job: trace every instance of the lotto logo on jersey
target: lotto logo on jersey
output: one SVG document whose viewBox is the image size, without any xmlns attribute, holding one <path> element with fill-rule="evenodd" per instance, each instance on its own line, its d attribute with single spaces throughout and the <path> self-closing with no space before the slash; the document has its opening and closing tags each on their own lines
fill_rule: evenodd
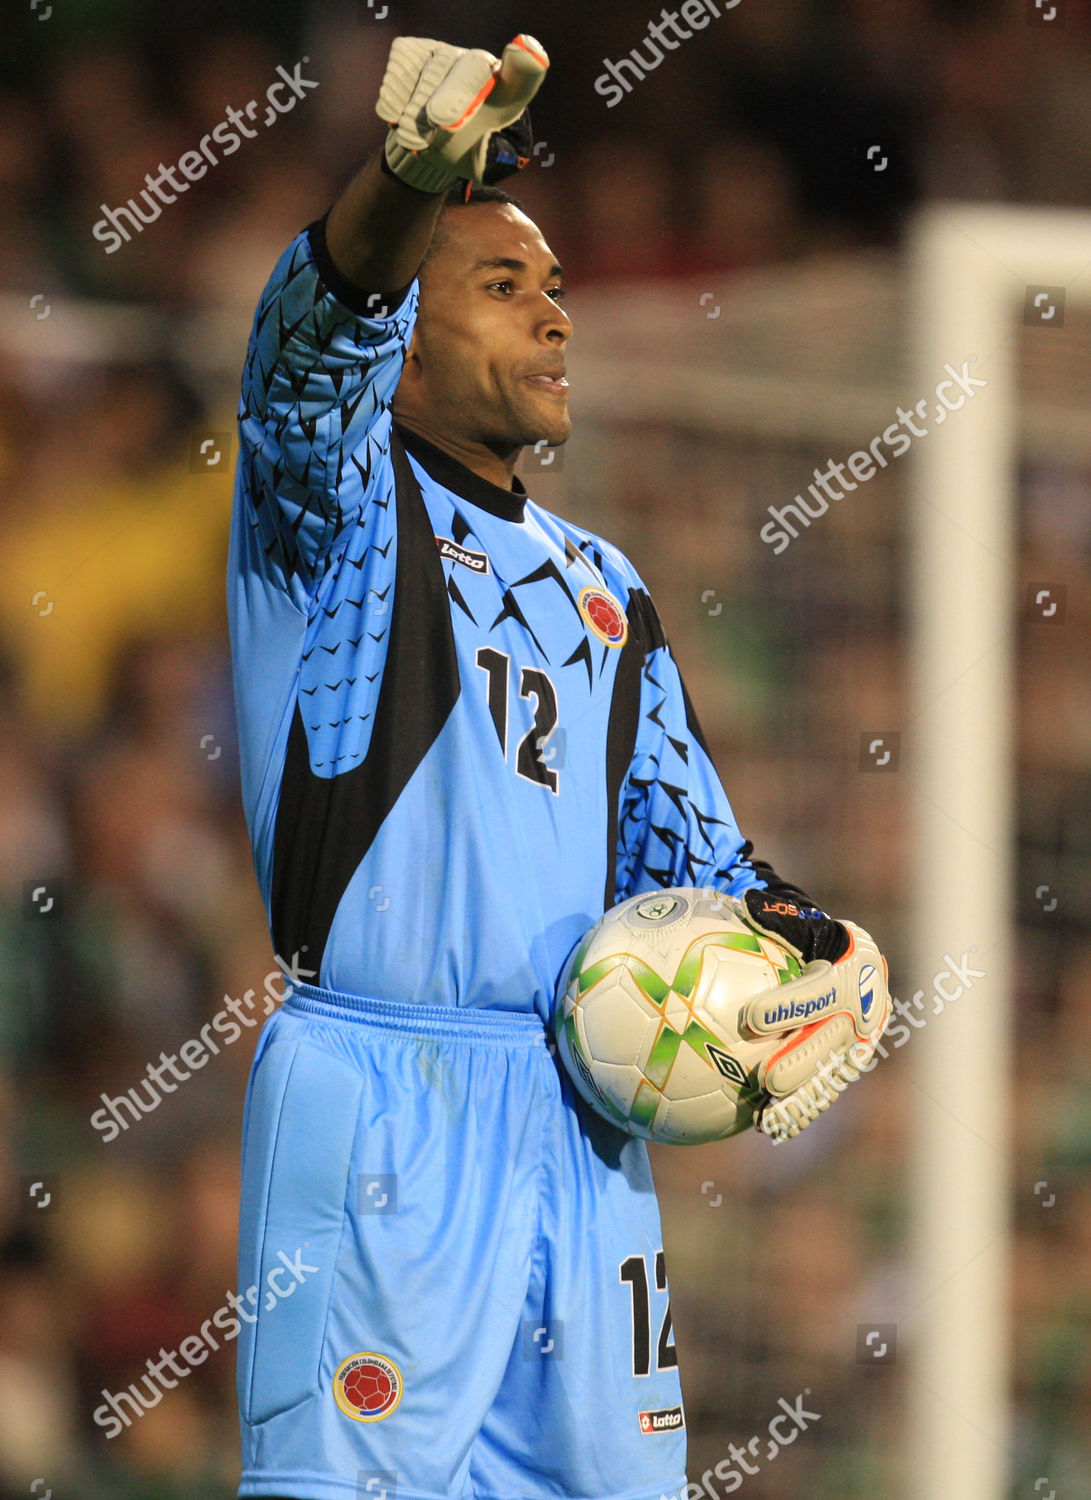
<svg viewBox="0 0 1091 1500">
<path fill-rule="evenodd" d="M 680 1405 L 672 1408 L 638 1412 L 638 1417 L 641 1434 L 678 1431 L 685 1426 L 683 1410 Z"/>
<path fill-rule="evenodd" d="M 489 573 L 488 554 L 462 547 L 449 538 L 437 536 L 435 538 L 441 556 L 461 564 L 478 573 Z"/>
<path fill-rule="evenodd" d="M 580 613 L 598 639 L 610 646 L 622 647 L 627 639 L 628 627 L 625 613 L 617 599 L 607 591 L 596 586 L 588 586 L 581 590 L 578 601 Z"/>
<path fill-rule="evenodd" d="M 400 1371 L 394 1363 L 382 1355 L 372 1352 L 361 1352 L 350 1357 L 341 1363 L 333 1377 L 333 1389 L 336 1402 L 341 1412 L 356 1421 L 368 1422 L 381 1420 L 392 1413 L 399 1403 L 403 1392 L 403 1379 Z"/>
</svg>

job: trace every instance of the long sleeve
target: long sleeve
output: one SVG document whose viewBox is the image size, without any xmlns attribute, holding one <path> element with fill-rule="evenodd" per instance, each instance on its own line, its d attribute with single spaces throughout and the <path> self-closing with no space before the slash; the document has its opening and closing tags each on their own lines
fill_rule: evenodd
<svg viewBox="0 0 1091 1500">
<path fill-rule="evenodd" d="M 244 511 L 257 532 L 267 564 L 283 584 L 305 596 L 314 588 L 336 539 L 364 518 L 382 468 L 378 460 L 389 444 L 391 403 L 416 319 L 417 283 L 387 297 L 364 292 L 345 282 L 329 259 L 322 219 L 292 240 L 274 270 L 257 307 L 243 374 L 239 414 L 239 492 Z"/>
<path fill-rule="evenodd" d="M 770 889 L 808 905 L 813 904 L 805 892 L 781 879 L 767 862 L 753 858 L 753 845 L 741 834 L 692 703 L 652 601 L 642 587 L 636 591 L 644 649 L 639 721 L 633 758 L 621 795 L 615 900 L 669 886 L 712 886 L 736 896 L 751 887 Z"/>
</svg>

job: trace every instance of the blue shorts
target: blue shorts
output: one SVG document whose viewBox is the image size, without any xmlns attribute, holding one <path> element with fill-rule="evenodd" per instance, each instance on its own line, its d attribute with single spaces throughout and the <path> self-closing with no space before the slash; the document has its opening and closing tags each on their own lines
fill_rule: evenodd
<svg viewBox="0 0 1091 1500">
<path fill-rule="evenodd" d="M 261 1034 L 246 1097 L 240 1234 L 238 1388 L 244 1460 L 239 1496 L 329 1500 L 425 1500 L 656 1500 L 685 1486 L 685 1420 L 670 1324 L 659 1215 L 645 1145 L 591 1114 L 574 1095 L 536 1014 L 391 1004 L 297 985 Z"/>
</svg>

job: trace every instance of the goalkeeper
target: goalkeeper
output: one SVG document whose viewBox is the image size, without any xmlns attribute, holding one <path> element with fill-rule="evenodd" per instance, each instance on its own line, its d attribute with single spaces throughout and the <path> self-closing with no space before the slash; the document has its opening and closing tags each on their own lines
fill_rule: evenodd
<svg viewBox="0 0 1091 1500">
<path fill-rule="evenodd" d="M 527 109 L 549 66 L 541 45 L 520 35 L 501 57 L 413 37 L 395 40 L 377 106 L 388 136 L 336 203 L 285 248 L 257 308 L 243 373 L 228 592 L 244 808 L 275 947 L 312 973 L 265 1024 L 254 1059 L 244 1123 L 239 1285 L 278 1289 L 240 1312 L 238 1394 L 244 1446 L 240 1496 L 327 1500 L 398 1495 L 398 1500 L 654 1500 L 685 1485 L 685 1431 L 658 1211 L 644 1144 L 583 1110 L 545 1041 L 557 978 L 574 944 L 615 901 L 671 885 L 713 886 L 793 947 L 804 965 L 785 1016 L 753 1014 L 753 1054 L 781 1135 L 796 1133 L 821 1106 L 802 1093 L 822 1066 L 837 1090 L 870 1060 L 888 1009 L 884 963 L 866 933 L 831 920 L 757 859 L 739 831 L 652 601 L 632 564 L 611 544 L 535 504 L 513 472 L 524 445 L 564 443 L 570 433 L 563 274 L 539 229 L 495 183 L 533 156 Z"/>
</svg>

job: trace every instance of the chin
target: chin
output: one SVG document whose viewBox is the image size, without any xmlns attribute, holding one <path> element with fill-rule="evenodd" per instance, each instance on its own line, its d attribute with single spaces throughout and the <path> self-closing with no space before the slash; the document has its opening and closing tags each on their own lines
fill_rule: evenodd
<svg viewBox="0 0 1091 1500">
<path fill-rule="evenodd" d="M 567 412 L 550 421 L 538 421 L 529 425 L 534 435 L 525 440 L 532 445 L 541 441 L 550 446 L 558 446 L 566 442 L 571 435 L 572 425 L 571 419 Z"/>
<path fill-rule="evenodd" d="M 558 446 L 566 442 L 571 434 L 572 422 L 567 409 L 556 409 L 556 403 L 553 411 L 544 411 L 538 407 L 507 412 L 497 423 L 494 436 L 485 440 L 502 448 L 520 448 L 542 443 L 552 446 Z"/>
</svg>

